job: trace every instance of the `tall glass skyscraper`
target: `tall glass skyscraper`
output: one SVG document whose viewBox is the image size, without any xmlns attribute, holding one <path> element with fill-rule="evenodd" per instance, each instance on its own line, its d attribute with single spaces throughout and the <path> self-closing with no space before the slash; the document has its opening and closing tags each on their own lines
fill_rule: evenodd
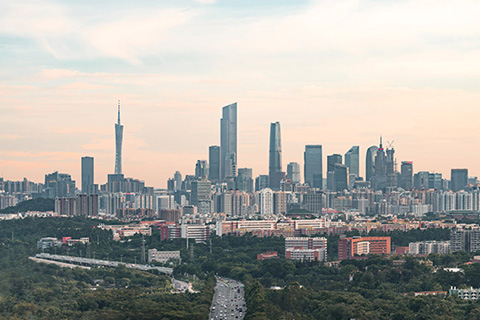
<svg viewBox="0 0 480 320">
<path fill-rule="evenodd" d="M 468 169 L 451 169 L 451 190 L 455 192 L 455 191 L 464 190 L 468 183 Z"/>
<path fill-rule="evenodd" d="M 220 160 L 221 179 L 236 177 L 237 163 L 237 103 L 233 103 L 222 108 L 221 129 L 221 162 Z"/>
<path fill-rule="evenodd" d="M 352 146 L 345 154 L 345 164 L 348 168 L 350 174 L 355 174 L 357 178 L 358 176 L 359 178 L 359 146 Z"/>
<path fill-rule="evenodd" d="M 376 154 L 378 150 L 378 146 L 372 146 L 367 149 L 366 156 L 366 181 L 371 181 L 373 178 L 375 174 L 375 162 Z"/>
<path fill-rule="evenodd" d="M 269 176 L 270 184 L 271 188 L 276 189 L 280 189 L 280 181 L 282 177 L 282 160 L 281 139 L 280 122 L 272 123 L 271 122 L 270 133 L 269 161 Z"/>
<path fill-rule="evenodd" d="M 120 101 L 118 101 L 118 121 L 115 125 L 115 131 L 116 147 L 115 168 L 115 174 L 122 174 L 122 152 L 123 130 L 123 125 L 121 125 L 120 120 Z"/>
<path fill-rule="evenodd" d="M 323 184 L 322 163 L 322 145 L 306 145 L 304 155 L 304 177 L 305 183 L 309 184 L 313 188 L 317 188 L 322 189 Z"/>
<path fill-rule="evenodd" d="M 81 180 L 82 186 L 82 193 L 93 193 L 94 179 L 94 159 L 95 158 L 86 156 L 81 158 L 81 170 L 82 182 Z"/>
<path fill-rule="evenodd" d="M 220 147 L 218 146 L 210 146 L 209 149 L 209 162 L 210 166 L 209 171 L 209 179 L 212 181 L 216 181 L 220 180 Z"/>
<path fill-rule="evenodd" d="M 287 166 L 287 179 L 290 179 L 294 184 L 299 183 L 300 183 L 300 165 L 296 162 L 290 162 Z"/>
</svg>

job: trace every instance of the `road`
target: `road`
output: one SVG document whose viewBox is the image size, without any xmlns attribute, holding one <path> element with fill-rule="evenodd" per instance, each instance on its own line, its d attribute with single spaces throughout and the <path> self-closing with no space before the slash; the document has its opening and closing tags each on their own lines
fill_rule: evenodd
<svg viewBox="0 0 480 320">
<path fill-rule="evenodd" d="M 230 320 L 243 319 L 246 312 L 246 305 L 244 297 L 244 285 L 240 282 L 229 279 L 217 277 L 217 281 L 209 319 L 212 320 Z"/>
<path fill-rule="evenodd" d="M 125 267 L 130 268 L 136 269 L 144 271 L 156 270 L 162 273 L 170 275 L 173 273 L 173 269 L 171 268 L 151 266 L 147 265 L 126 263 L 115 261 L 110 261 L 77 257 L 61 255 L 54 255 L 46 253 L 39 253 L 41 254 L 36 254 L 36 258 L 62 262 L 70 264 L 91 265 L 106 267 L 116 267 L 120 265 L 124 265 Z"/>
</svg>

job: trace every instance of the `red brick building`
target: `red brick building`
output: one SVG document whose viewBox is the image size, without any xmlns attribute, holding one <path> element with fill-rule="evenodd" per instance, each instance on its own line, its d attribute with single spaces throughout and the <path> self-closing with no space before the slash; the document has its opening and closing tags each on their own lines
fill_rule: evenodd
<svg viewBox="0 0 480 320">
<path fill-rule="evenodd" d="M 390 254 L 391 250 L 391 237 L 351 237 L 349 238 L 340 238 L 338 244 L 338 260 L 344 260 L 353 258 L 356 256 L 371 254 L 377 254 L 381 255 Z"/>
</svg>

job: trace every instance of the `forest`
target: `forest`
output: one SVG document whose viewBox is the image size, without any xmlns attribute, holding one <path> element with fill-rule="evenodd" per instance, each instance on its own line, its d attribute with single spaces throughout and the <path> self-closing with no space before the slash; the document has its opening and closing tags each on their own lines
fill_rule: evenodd
<svg viewBox="0 0 480 320">
<path fill-rule="evenodd" d="M 153 230 L 152 236 L 145 237 L 146 249 L 155 248 L 159 250 L 181 250 L 182 264 L 175 265 L 174 274 L 177 279 L 191 279 L 195 276 L 195 289 L 201 292 L 197 294 L 171 294 L 168 277 L 122 268 L 111 269 L 73 270 L 30 262 L 27 258 L 38 252 L 35 242 L 42 237 L 53 236 L 90 237 L 91 244 L 50 249 L 50 252 L 128 262 L 139 262 L 141 258 L 142 237 L 137 235 L 124 241 L 113 241 L 111 233 L 94 227 L 102 221 L 79 218 L 30 218 L 0 222 L 0 318 L 17 319 L 207 319 L 215 282 L 214 274 L 240 280 L 246 285 L 247 319 L 478 319 L 480 315 L 480 304 L 451 297 L 437 296 L 414 297 L 413 292 L 437 290 L 447 291 L 451 286 L 480 288 L 480 264 L 463 265 L 474 255 L 463 252 L 445 255 L 432 255 L 427 258 L 371 256 L 367 259 L 342 261 L 339 267 L 331 267 L 324 263 L 312 262 L 307 264 L 284 259 L 284 241 L 283 237 L 257 238 L 248 234 L 242 237 L 226 236 L 221 238 L 213 236 L 211 242 L 196 245 L 191 238 L 188 250 L 185 238 L 161 242 L 159 230 Z M 428 229 L 388 233 L 394 244 L 403 246 L 412 241 L 449 239 L 449 230 Z M 257 262 L 256 255 L 267 251 L 278 251 L 280 258 Z M 339 236 L 328 236 L 330 260 L 336 259 L 336 242 Z M 461 266 L 465 272 L 451 273 L 441 268 Z M 424 263 L 427 259 L 433 263 L 433 267 Z M 386 235 L 377 231 L 374 235 Z"/>
</svg>

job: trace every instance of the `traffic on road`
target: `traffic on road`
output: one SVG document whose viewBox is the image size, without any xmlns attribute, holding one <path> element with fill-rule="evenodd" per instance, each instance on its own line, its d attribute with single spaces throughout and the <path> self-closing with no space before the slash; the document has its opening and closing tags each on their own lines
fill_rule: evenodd
<svg viewBox="0 0 480 320">
<path fill-rule="evenodd" d="M 219 319 L 224 320 L 243 319 L 246 312 L 246 305 L 244 297 L 244 285 L 240 282 L 230 279 L 217 277 L 217 282 L 210 312 L 209 320 L 215 320 Z"/>
</svg>

